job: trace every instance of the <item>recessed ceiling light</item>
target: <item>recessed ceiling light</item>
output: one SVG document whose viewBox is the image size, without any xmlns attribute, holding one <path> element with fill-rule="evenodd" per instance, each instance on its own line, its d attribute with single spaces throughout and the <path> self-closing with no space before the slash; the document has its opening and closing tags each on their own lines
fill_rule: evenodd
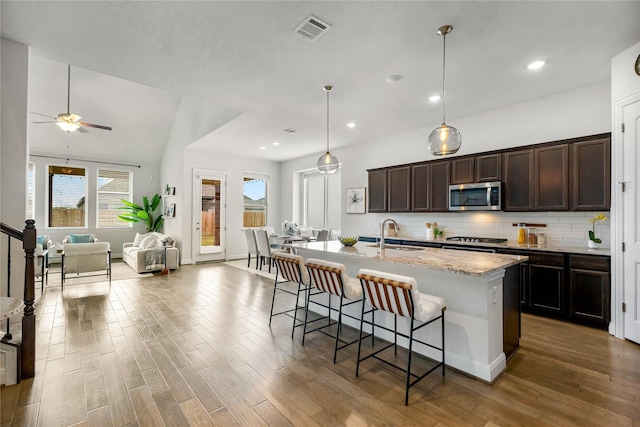
<svg viewBox="0 0 640 427">
<path fill-rule="evenodd" d="M 266 147 L 264 146 L 258 147 L 262 150 L 266 150 Z"/>
<path fill-rule="evenodd" d="M 350 122 L 345 125 L 350 128 L 354 128 L 358 125 L 354 122 Z"/>
<path fill-rule="evenodd" d="M 280 143 L 276 141 L 277 142 L 273 142 L 274 147 L 275 146 L 278 146 Z"/>
<path fill-rule="evenodd" d="M 401 75 L 391 75 L 386 78 L 386 82 L 392 84 L 397 82 L 403 79 L 403 76 Z"/>
<path fill-rule="evenodd" d="M 440 100 L 441 98 L 441 96 L 439 95 L 433 95 L 428 97 L 429 101 L 434 102 L 436 102 Z"/>
<path fill-rule="evenodd" d="M 542 60 L 537 60 L 527 64 L 527 69 L 532 70 L 537 70 L 541 68 L 545 65 L 546 61 Z"/>
</svg>

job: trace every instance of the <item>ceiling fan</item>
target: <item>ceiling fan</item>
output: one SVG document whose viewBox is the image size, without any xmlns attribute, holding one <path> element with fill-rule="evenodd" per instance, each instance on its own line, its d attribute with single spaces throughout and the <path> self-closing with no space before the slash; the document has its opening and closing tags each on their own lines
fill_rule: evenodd
<svg viewBox="0 0 640 427">
<path fill-rule="evenodd" d="M 77 130 L 81 133 L 88 133 L 88 130 L 84 127 L 91 127 L 110 131 L 113 129 L 108 126 L 94 124 L 80 121 L 81 116 L 70 112 L 70 65 L 68 65 L 68 80 L 67 103 L 67 112 L 58 114 L 58 116 L 54 117 L 40 113 L 32 112 L 34 114 L 54 119 L 54 121 L 47 121 L 31 122 L 36 124 L 49 123 L 56 123 L 60 128 L 69 133 Z"/>
</svg>

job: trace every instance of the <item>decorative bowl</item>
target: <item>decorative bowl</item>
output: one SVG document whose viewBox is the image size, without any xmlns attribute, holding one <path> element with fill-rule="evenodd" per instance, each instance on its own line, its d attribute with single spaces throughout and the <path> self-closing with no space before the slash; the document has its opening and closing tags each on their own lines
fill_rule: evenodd
<svg viewBox="0 0 640 427">
<path fill-rule="evenodd" d="M 339 236 L 338 238 L 339 242 L 345 246 L 352 246 L 358 242 L 359 238 L 359 236 Z"/>
</svg>

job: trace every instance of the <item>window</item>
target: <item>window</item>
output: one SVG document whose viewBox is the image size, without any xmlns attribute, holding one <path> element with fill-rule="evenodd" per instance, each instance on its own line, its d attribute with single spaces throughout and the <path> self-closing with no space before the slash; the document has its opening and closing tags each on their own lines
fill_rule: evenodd
<svg viewBox="0 0 640 427">
<path fill-rule="evenodd" d="M 132 174 L 130 171 L 125 171 L 98 169 L 97 190 L 97 228 L 112 227 L 131 227 L 133 223 L 126 223 L 118 219 L 118 215 L 124 212 L 116 207 L 122 206 L 121 198 L 131 202 Z"/>
<path fill-rule="evenodd" d="M 86 172 L 84 168 L 67 166 L 54 166 L 50 165 L 48 168 L 48 177 L 49 181 L 48 190 L 48 227 L 86 227 Z"/>
<path fill-rule="evenodd" d="M 253 176 L 245 176 L 243 186 L 244 205 L 243 222 L 243 227 L 262 227 L 266 225 L 267 217 L 267 189 L 268 177 L 255 175 Z"/>
<path fill-rule="evenodd" d="M 26 219 L 35 219 L 35 167 L 34 163 L 29 163 L 27 173 L 27 197 L 26 204 L 27 202 L 26 211 Z"/>
</svg>

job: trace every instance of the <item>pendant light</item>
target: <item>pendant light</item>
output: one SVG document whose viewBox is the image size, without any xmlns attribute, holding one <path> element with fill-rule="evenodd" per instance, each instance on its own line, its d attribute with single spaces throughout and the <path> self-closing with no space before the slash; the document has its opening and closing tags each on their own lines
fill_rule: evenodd
<svg viewBox="0 0 640 427">
<path fill-rule="evenodd" d="M 446 124 L 445 107 L 445 63 L 446 41 L 446 35 L 451 32 L 453 28 L 449 25 L 444 25 L 438 29 L 437 34 L 443 36 L 443 63 L 442 92 L 443 120 L 442 125 L 431 132 L 428 139 L 428 147 L 431 154 L 443 156 L 453 154 L 457 152 L 461 145 L 461 134 L 456 128 Z"/>
<path fill-rule="evenodd" d="M 329 94 L 332 89 L 332 86 L 324 86 L 324 89 L 327 94 L 327 126 L 326 133 L 327 139 L 326 146 L 327 144 L 327 149 L 326 153 L 319 158 L 317 163 L 317 167 L 320 173 L 326 175 L 334 174 L 338 170 L 339 166 L 339 162 L 337 158 L 330 153 L 329 148 Z"/>
</svg>

